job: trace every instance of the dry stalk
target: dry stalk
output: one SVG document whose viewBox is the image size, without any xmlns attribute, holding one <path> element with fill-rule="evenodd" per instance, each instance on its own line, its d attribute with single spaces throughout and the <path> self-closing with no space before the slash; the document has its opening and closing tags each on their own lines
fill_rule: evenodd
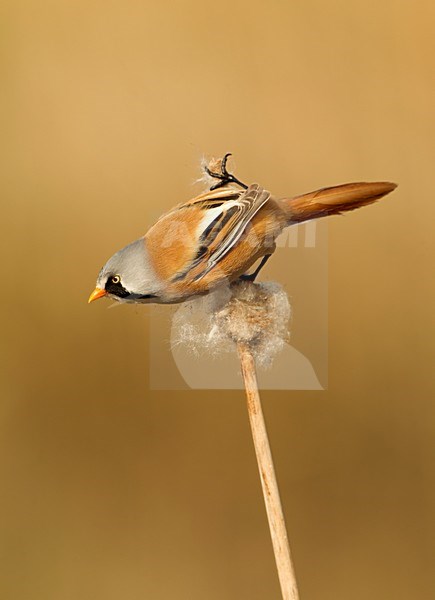
<svg viewBox="0 0 435 600">
<path fill-rule="evenodd" d="M 248 412 L 257 460 L 271 535 L 283 600 L 299 600 L 299 595 L 288 540 L 284 516 L 266 427 L 263 414 L 257 381 L 255 361 L 248 345 L 239 343 L 238 349 L 246 391 Z"/>
</svg>

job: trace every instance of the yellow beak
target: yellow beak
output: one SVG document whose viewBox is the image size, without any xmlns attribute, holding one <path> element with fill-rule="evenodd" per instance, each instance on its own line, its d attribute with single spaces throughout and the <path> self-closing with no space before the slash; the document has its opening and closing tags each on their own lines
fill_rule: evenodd
<svg viewBox="0 0 435 600">
<path fill-rule="evenodd" d="M 88 300 L 88 303 L 90 303 L 98 299 L 107 295 L 107 293 L 106 291 L 102 289 L 97 287 L 91 294 Z"/>
</svg>

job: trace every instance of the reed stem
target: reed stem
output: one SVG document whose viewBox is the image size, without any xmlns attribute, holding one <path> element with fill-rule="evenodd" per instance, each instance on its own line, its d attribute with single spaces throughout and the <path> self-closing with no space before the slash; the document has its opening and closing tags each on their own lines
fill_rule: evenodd
<svg viewBox="0 0 435 600">
<path fill-rule="evenodd" d="M 238 343 L 238 349 L 246 391 L 248 412 L 257 460 L 266 508 L 281 589 L 283 600 L 299 600 L 296 578 L 292 562 L 285 522 L 270 447 L 268 436 L 264 419 L 258 387 L 255 361 L 248 344 Z"/>
</svg>

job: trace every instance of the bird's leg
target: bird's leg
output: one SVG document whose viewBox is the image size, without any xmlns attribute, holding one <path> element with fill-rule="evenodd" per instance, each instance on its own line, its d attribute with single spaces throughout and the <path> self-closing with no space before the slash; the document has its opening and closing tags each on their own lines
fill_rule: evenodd
<svg viewBox="0 0 435 600">
<path fill-rule="evenodd" d="M 273 255 L 269 254 L 264 256 L 256 270 L 251 274 L 245 274 L 240 276 L 239 279 L 242 281 L 254 282 L 256 278 L 269 259 L 269 258 Z"/>
<path fill-rule="evenodd" d="M 222 160 L 220 168 L 221 172 L 219 173 L 210 170 L 208 166 L 205 167 L 205 170 L 210 177 L 220 180 L 216 184 L 211 187 L 210 190 L 214 190 L 224 186 L 230 183 L 234 183 L 247 190 L 248 186 L 239 180 L 232 174 L 228 172 L 226 167 L 227 161 L 231 153 L 226 153 Z"/>
</svg>

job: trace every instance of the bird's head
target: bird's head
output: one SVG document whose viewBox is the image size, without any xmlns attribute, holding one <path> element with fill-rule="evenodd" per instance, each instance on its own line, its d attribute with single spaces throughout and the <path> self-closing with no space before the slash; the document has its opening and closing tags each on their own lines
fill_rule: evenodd
<svg viewBox="0 0 435 600">
<path fill-rule="evenodd" d="M 95 290 L 90 294 L 89 303 L 102 297 L 107 296 L 119 302 L 144 303 L 156 301 L 158 297 L 158 280 L 152 267 L 146 247 L 146 242 L 143 237 L 114 254 L 107 262 L 101 270 L 98 277 Z"/>
</svg>

